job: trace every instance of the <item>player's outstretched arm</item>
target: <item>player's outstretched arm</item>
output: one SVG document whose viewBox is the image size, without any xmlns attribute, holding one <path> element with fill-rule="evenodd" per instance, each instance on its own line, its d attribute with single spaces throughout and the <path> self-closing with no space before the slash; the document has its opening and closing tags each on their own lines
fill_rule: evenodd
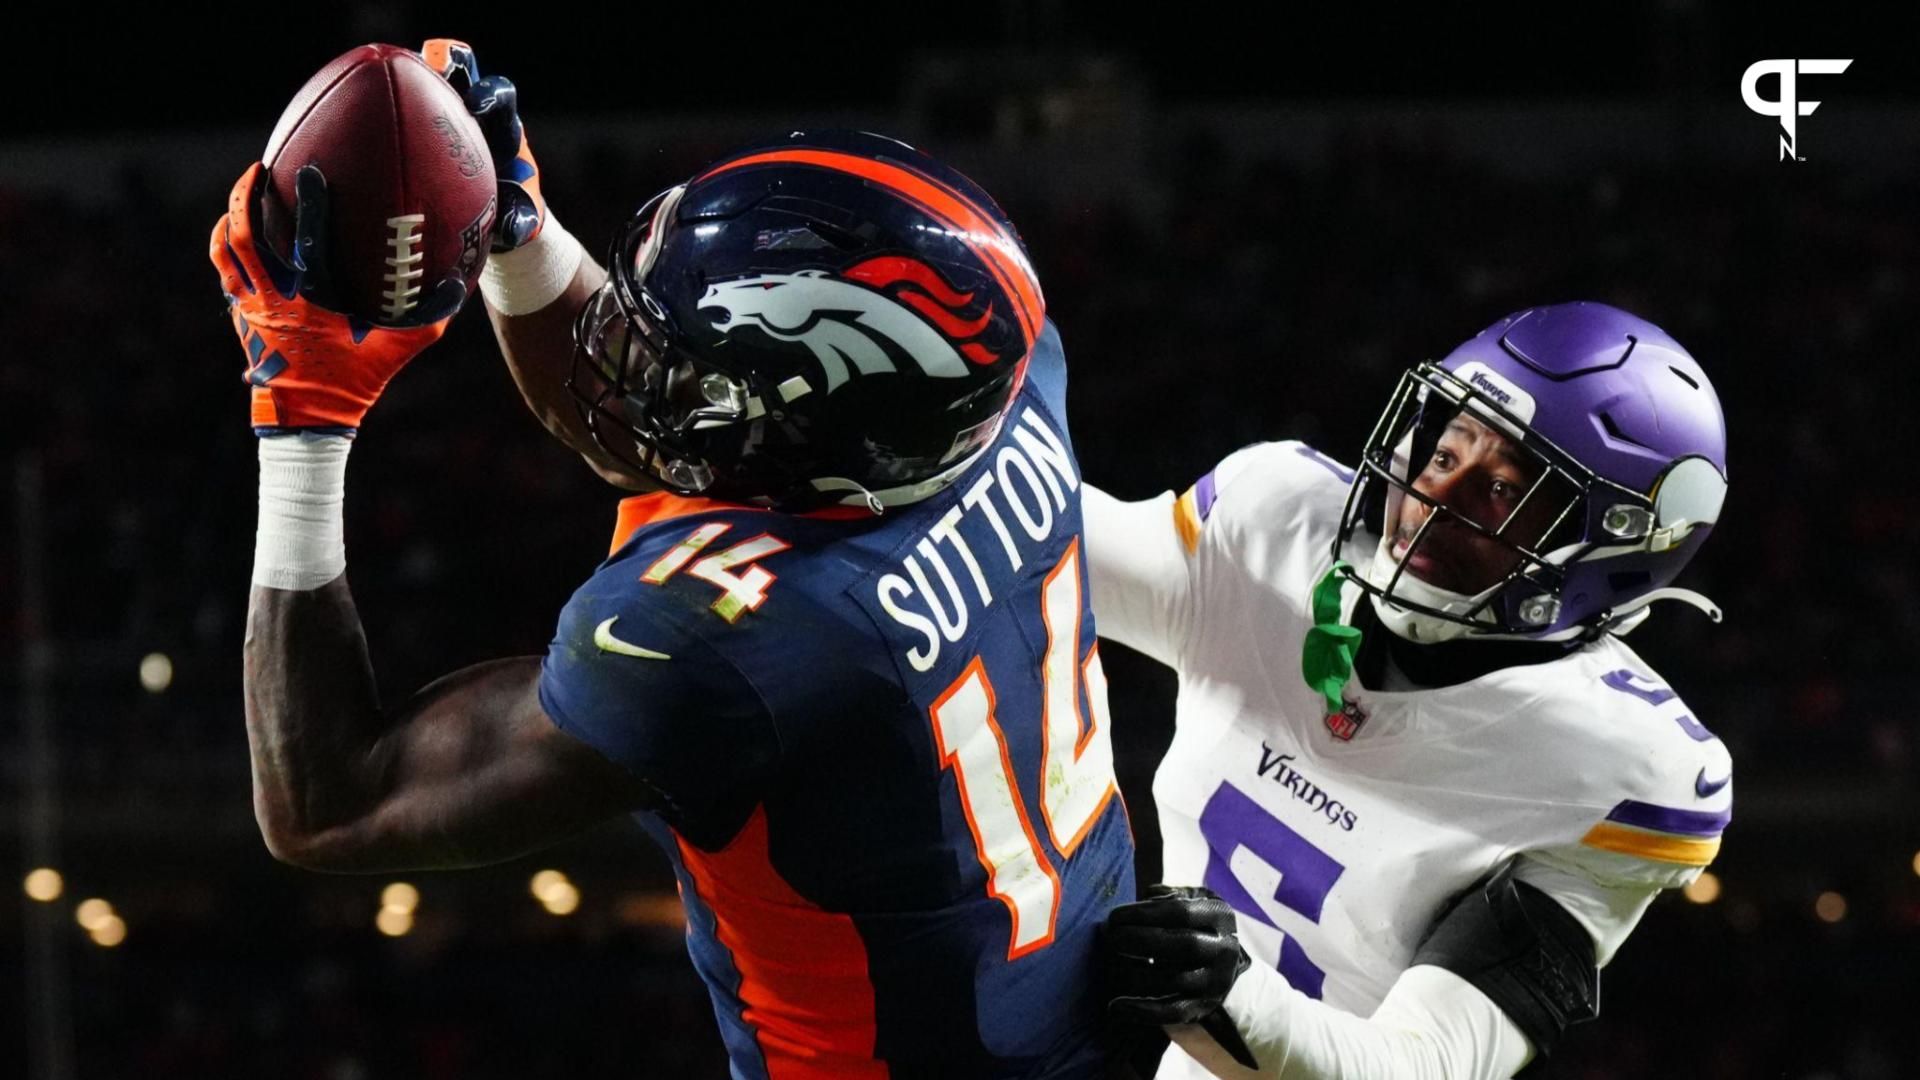
<svg viewBox="0 0 1920 1080">
<path fill-rule="evenodd" d="M 298 175 L 294 263 L 286 263 L 254 240 L 263 170 L 257 162 L 241 175 L 208 245 L 247 364 L 252 426 L 260 437 L 261 511 L 245 652 L 246 700 L 257 815 L 270 848 L 283 859 L 322 869 L 350 870 L 465 865 L 505 858 L 644 801 L 623 772 L 547 723 L 535 695 L 538 661 L 518 660 L 477 667 L 441 680 L 396 710 L 382 709 L 357 612 L 346 587 L 342 523 L 346 462 L 358 426 L 391 377 L 440 337 L 462 298 L 454 295 L 426 322 L 399 328 L 375 327 L 322 307 L 312 299 L 325 269 L 326 179 L 311 165 Z"/>
<path fill-rule="evenodd" d="M 532 413 L 551 434 L 582 456 L 609 484 L 640 491 L 656 486 L 607 453 L 594 441 L 566 384 L 572 371 L 575 316 L 606 280 L 606 272 L 550 213 L 542 193 L 540 174 L 519 115 L 518 87 L 502 75 L 481 76 L 473 49 L 460 40 L 431 39 L 422 46 L 422 57 L 458 90 L 486 138 L 498 180 L 498 208 L 480 288 L 507 367 Z"/>
<path fill-rule="evenodd" d="M 1592 971 L 1591 938 L 1549 899 L 1512 890 L 1511 876 L 1501 876 L 1455 906 L 1436 926 L 1434 948 L 1424 948 L 1371 1017 L 1359 1017 L 1304 995 L 1270 967 L 1246 964 L 1235 937 L 1233 913 L 1208 889 L 1153 887 L 1141 901 L 1115 909 L 1102 937 L 1109 1008 L 1117 1018 L 1165 1026 L 1169 1036 L 1211 1073 L 1229 1080 L 1506 1080 L 1527 1064 L 1536 1048 L 1529 1031 L 1549 1043 L 1564 1023 L 1583 1018 L 1548 990 L 1578 985 L 1578 979 L 1536 980 L 1538 971 L 1579 965 L 1559 951 L 1560 934 L 1585 947 L 1587 971 Z M 1506 1000 L 1505 1008 L 1484 987 Z"/>
<path fill-rule="evenodd" d="M 1176 527 L 1177 502 L 1171 492 L 1141 502 L 1123 502 L 1090 484 L 1084 487 L 1082 504 L 1093 612 L 1100 635 L 1121 642 L 1171 666 L 1176 664 L 1191 621 L 1191 564 Z"/>
<path fill-rule="evenodd" d="M 1245 1069 L 1197 1024 L 1168 1027 L 1170 1038 L 1214 1075 L 1229 1080 L 1509 1080 L 1531 1060 L 1531 1048 L 1519 1028 L 1471 984 L 1441 967 L 1417 966 L 1402 974 L 1370 1018 L 1349 1014 L 1292 988 L 1279 973 L 1262 968 L 1244 977 L 1227 1002 L 1228 1011 L 1259 1058 L 1259 1070 Z"/>
<path fill-rule="evenodd" d="M 381 706 L 359 618 L 344 574 L 314 589 L 252 588 L 244 653 L 246 713 L 257 820 L 275 857 L 310 869 L 345 872 L 466 867 L 501 861 L 542 847 L 599 821 L 648 805 L 648 793 L 629 774 L 553 725 L 538 701 L 539 657 L 512 658 L 473 666 L 437 680 L 391 710 Z"/>
</svg>

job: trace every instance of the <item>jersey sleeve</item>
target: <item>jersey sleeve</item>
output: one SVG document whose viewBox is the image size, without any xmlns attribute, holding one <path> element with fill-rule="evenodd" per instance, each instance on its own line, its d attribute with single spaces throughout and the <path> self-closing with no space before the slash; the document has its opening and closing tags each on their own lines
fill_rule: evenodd
<svg viewBox="0 0 1920 1080">
<path fill-rule="evenodd" d="M 1731 758 L 1717 738 L 1690 742 L 1669 739 L 1666 747 L 1644 751 L 1603 809 L 1597 808 L 1593 819 L 1575 844 L 1538 853 L 1542 858 L 1579 870 L 1604 885 L 1667 888 L 1689 885 L 1715 859 L 1732 818 L 1733 791 Z"/>
<path fill-rule="evenodd" d="M 1533 886 L 1551 898 L 1585 929 L 1595 943 L 1595 963 L 1604 968 L 1619 950 L 1662 887 L 1634 880 L 1640 874 L 1638 867 L 1622 866 L 1619 874 L 1609 875 L 1616 883 L 1602 884 L 1592 865 L 1576 859 L 1570 863 L 1553 860 L 1551 852 L 1517 857 L 1514 878 Z"/>
<path fill-rule="evenodd" d="M 576 592 L 561 614 L 557 631 L 543 664 L 538 696 L 545 711 L 559 728 L 623 767 L 662 796 L 662 817 L 700 845 L 715 846 L 729 838 L 760 798 L 780 752 L 774 718 L 757 690 L 716 648 L 693 630 L 668 593 L 647 589 L 623 563 L 612 563 Z"/>
<path fill-rule="evenodd" d="M 1239 976 L 1222 1005 L 1258 1062 L 1258 1071 L 1242 1070 L 1200 1025 L 1179 1025 L 1168 1028 L 1179 1053 L 1189 1055 L 1213 1075 L 1291 1080 L 1440 1080 L 1507 1080 L 1527 1064 L 1534 1052 L 1524 1032 L 1484 993 L 1451 971 L 1426 965 L 1410 968 L 1400 976 L 1371 1017 L 1358 1017 L 1305 995 L 1273 969 L 1255 963 Z"/>
<path fill-rule="evenodd" d="M 1082 503 L 1093 611 L 1098 632 L 1166 664 L 1176 665 L 1191 616 L 1190 564 L 1174 526 L 1175 497 L 1170 491 L 1141 502 L 1123 502 L 1090 485 L 1084 485 Z"/>
<path fill-rule="evenodd" d="M 1613 708 L 1592 718 L 1591 729 L 1620 733 L 1604 747 L 1588 748 L 1586 776 L 1607 779 L 1588 794 L 1584 816 L 1562 842 L 1524 852 L 1516 876 L 1553 896 L 1593 933 L 1601 963 L 1607 963 L 1660 890 L 1689 886 L 1716 857 L 1733 811 L 1732 762 L 1726 747 L 1694 719 L 1682 700 L 1650 674 L 1625 668 L 1601 676 Z"/>
<path fill-rule="evenodd" d="M 1100 633 L 1177 668 L 1190 639 L 1197 611 L 1238 601 L 1244 574 L 1229 569 L 1247 563 L 1249 535 L 1262 547 L 1273 506 L 1297 506 L 1314 477 L 1311 451 L 1296 442 L 1251 445 L 1229 455 L 1177 496 L 1171 491 L 1139 502 L 1122 502 L 1088 485 L 1083 505 L 1095 616 Z M 1208 582 L 1219 582 L 1221 596 L 1207 597 Z"/>
</svg>

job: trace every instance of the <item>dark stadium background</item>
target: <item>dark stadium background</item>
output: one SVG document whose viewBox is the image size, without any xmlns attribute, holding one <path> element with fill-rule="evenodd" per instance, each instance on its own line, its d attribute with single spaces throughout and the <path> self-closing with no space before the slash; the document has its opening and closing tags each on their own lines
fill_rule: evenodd
<svg viewBox="0 0 1920 1080">
<path fill-rule="evenodd" d="M 1024 231 L 1070 356 L 1072 425 L 1086 478 L 1128 497 L 1179 486 L 1252 439 L 1299 436 L 1350 462 L 1402 366 L 1439 354 L 1503 313 L 1537 302 L 1590 297 L 1647 315 L 1689 346 L 1714 378 L 1730 419 L 1732 491 L 1725 518 L 1686 581 L 1726 605 L 1720 628 L 1676 605 L 1630 639 L 1733 750 L 1740 792 L 1709 903 L 1664 896 L 1605 975 L 1604 1013 L 1533 1075 L 1574 1080 L 1680 1076 L 1886 1079 L 1920 1075 L 1920 822 L 1911 688 L 1920 651 L 1920 493 L 1913 479 L 1920 272 L 1920 43 L 1911 17 L 1811 4 L 1778 13 L 1676 0 L 1566 9 L 1375 6 L 1358 15 L 1180 5 L 1164 10 L 1008 0 L 980 5 L 685 5 L 566 11 L 547 6 L 316 5 L 29 17 L 10 50 L 0 151 L 0 429 L 7 517 L 0 548 L 0 860 L 19 887 L 0 908 L 0 1077 L 712 1077 L 725 1072 L 707 1000 L 684 958 L 664 862 L 635 831 L 614 826 L 510 866 L 357 880 L 275 865 L 251 822 L 238 660 L 253 535 L 255 466 L 236 351 L 203 250 L 222 198 L 306 75 L 352 44 L 454 33 L 475 43 L 484 67 L 516 78 L 550 200 L 591 250 L 645 197 L 739 139 L 809 124 L 859 125 L 899 134 L 965 169 L 998 195 Z M 389 695 L 470 661 L 543 649 L 562 601 L 603 553 L 615 496 L 538 430 L 506 379 L 483 317 L 471 312 L 387 394 L 358 442 L 348 507 L 351 577 Z M 1148 877 L 1159 865 L 1147 781 L 1170 730 L 1171 675 L 1115 647 L 1109 653 L 1118 758 Z M 1742 107 L 1738 79 L 1755 59 L 1853 57 L 1847 74 L 1802 81 L 1801 162 L 1779 162 L 1773 122 Z M 404 878 L 419 894 L 407 934 L 376 930 L 384 887 Z M 552 915 L 528 890 L 542 868 L 567 874 L 578 909 Z M 75 922 L 83 899 L 108 900 L 125 934 L 110 948 Z M 58 900 L 28 899 L 26 873 L 46 865 L 63 875 Z"/>
</svg>

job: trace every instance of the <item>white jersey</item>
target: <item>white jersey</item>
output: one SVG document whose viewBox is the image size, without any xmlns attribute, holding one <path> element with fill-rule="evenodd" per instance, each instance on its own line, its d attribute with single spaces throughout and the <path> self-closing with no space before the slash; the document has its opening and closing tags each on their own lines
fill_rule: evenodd
<svg viewBox="0 0 1920 1080">
<path fill-rule="evenodd" d="M 1519 876 L 1553 894 L 1594 936 L 1604 965 L 1658 890 L 1690 882 L 1716 853 L 1731 809 L 1730 756 L 1671 689 L 1624 643 L 1610 636 L 1546 663 L 1505 668 L 1455 686 L 1387 693 L 1350 680 L 1336 718 L 1300 674 L 1303 641 L 1312 624 L 1310 592 L 1332 564 L 1332 544 L 1352 473 L 1300 443 L 1260 444 L 1235 453 L 1181 497 L 1124 505 L 1096 493 L 1087 502 L 1089 561 L 1098 631 L 1171 664 L 1180 674 L 1175 737 L 1153 783 L 1165 845 L 1164 881 L 1208 886 L 1236 907 L 1242 942 L 1256 963 L 1275 966 L 1297 990 L 1364 1017 L 1379 1004 L 1449 900 L 1502 863 L 1521 855 Z M 1160 1076 L 1204 1075 L 1175 1048 Z M 1350 583 L 1343 592 L 1343 621 L 1365 597 Z M 1347 551 L 1371 554 L 1375 538 L 1361 536 Z"/>
</svg>

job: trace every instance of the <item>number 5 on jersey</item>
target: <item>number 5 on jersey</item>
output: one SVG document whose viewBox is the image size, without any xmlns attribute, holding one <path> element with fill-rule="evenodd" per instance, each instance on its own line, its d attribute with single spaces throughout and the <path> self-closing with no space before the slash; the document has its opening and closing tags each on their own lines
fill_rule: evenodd
<svg viewBox="0 0 1920 1080">
<path fill-rule="evenodd" d="M 1044 947 L 1053 940 L 1062 887 L 1023 802 L 990 677 L 978 655 L 929 708 L 940 766 L 954 770 L 963 811 L 988 879 L 987 891 L 1008 906 L 1012 920 L 1009 961 Z M 1077 538 L 1044 581 L 1041 600 L 1048 645 L 1041 661 L 1043 750 L 1040 783 L 1042 816 L 1049 840 L 1062 859 L 1070 858 L 1116 792 L 1104 675 L 1096 647 L 1081 661 L 1077 656 L 1081 603 L 1079 547 Z M 1088 709 L 1084 719 L 1078 702 L 1084 684 Z M 1033 722 L 1031 717 L 1012 717 L 1009 722 Z"/>
</svg>

